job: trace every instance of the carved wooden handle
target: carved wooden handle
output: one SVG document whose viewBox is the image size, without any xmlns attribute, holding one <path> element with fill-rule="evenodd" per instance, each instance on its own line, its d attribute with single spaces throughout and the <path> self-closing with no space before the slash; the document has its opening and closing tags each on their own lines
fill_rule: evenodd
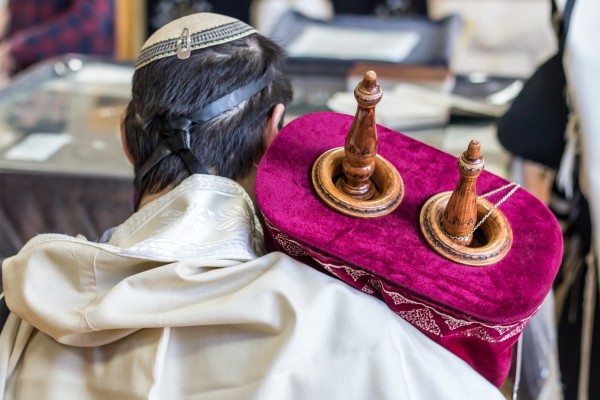
<svg viewBox="0 0 600 400">
<path fill-rule="evenodd" d="M 476 140 L 472 140 L 469 144 L 467 149 L 458 160 L 458 165 L 460 177 L 456 186 L 448 202 L 442 217 L 442 222 L 444 230 L 455 242 L 463 245 L 468 246 L 472 239 L 472 231 L 477 221 L 477 206 L 476 183 L 477 178 L 484 169 L 484 160 L 481 154 L 481 146 L 480 142 Z"/>
<path fill-rule="evenodd" d="M 373 71 L 367 71 L 363 79 L 354 90 L 354 95 L 358 103 L 355 117 L 346 139 L 344 148 L 345 152 L 343 163 L 344 179 L 340 180 L 339 187 L 344 193 L 353 198 L 361 200 L 367 200 L 373 197 L 375 190 L 370 178 L 375 168 L 375 159 L 378 148 L 378 142 L 375 118 L 375 107 L 382 98 L 382 89 L 377 83 L 377 74 Z"/>
</svg>

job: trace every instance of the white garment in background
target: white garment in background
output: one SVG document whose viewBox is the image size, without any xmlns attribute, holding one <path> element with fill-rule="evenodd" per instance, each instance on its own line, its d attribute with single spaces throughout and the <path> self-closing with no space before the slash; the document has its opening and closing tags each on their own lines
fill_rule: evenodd
<svg viewBox="0 0 600 400">
<path fill-rule="evenodd" d="M 576 0 L 572 13 L 565 48 L 564 64 L 567 81 L 571 112 L 569 124 L 570 129 L 567 147 L 567 155 L 575 149 L 574 141 L 578 140 L 578 149 L 581 155 L 580 174 L 580 187 L 589 204 L 592 227 L 592 252 L 586 261 L 589 266 L 599 266 L 598 257 L 600 253 L 600 158 L 598 154 L 600 147 L 600 54 L 597 47 L 600 42 L 600 2 L 596 0 Z M 590 375 L 591 356 L 596 300 L 600 275 L 594 268 L 588 268 L 585 281 L 581 346 L 578 350 L 581 355 L 579 374 L 578 399 L 588 400 L 588 386 L 590 381 L 597 378 Z"/>
<path fill-rule="evenodd" d="M 6 301 L 12 312 L 0 337 L 0 399 L 129 399 L 274 399 L 433 399 L 504 399 L 499 391 L 460 359 L 433 342 L 378 300 L 277 252 L 261 256 L 262 232 L 249 197 L 237 183 L 220 177 L 195 175 L 139 211 L 116 229 L 107 245 L 61 235 L 40 235 L 28 243 L 18 255 L 3 262 Z"/>
<path fill-rule="evenodd" d="M 600 52 L 598 46 L 600 42 L 600 1 L 594 0 L 577 0 L 574 7 L 567 39 L 564 62 L 571 105 L 578 118 L 583 168 L 581 180 L 582 190 L 589 201 L 595 240 L 594 244 L 596 254 L 600 254 L 600 235 L 598 231 L 600 224 L 600 88 Z"/>
</svg>

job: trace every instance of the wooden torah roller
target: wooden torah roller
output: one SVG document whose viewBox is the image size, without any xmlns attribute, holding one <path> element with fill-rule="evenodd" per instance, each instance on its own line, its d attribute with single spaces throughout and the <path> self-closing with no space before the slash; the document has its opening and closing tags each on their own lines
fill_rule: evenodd
<svg viewBox="0 0 600 400">
<path fill-rule="evenodd" d="M 419 221 L 421 231 L 429 246 L 444 257 L 452 261 L 471 266 L 483 266 L 498 262 L 506 256 L 512 244 L 512 232 L 509 222 L 502 212 L 489 201 L 482 198 L 477 199 L 476 190 L 476 180 L 484 168 L 484 160 L 481 154 L 481 143 L 473 139 L 469 144 L 468 149 L 458 158 L 459 179 L 453 192 L 441 192 L 430 198 L 422 208 Z"/>
<path fill-rule="evenodd" d="M 511 249 L 493 263 L 481 268 L 474 268 L 457 263 L 432 249 L 422 233 L 419 221 L 423 206 L 433 197 L 454 189 L 460 177 L 456 167 L 457 158 L 382 126 L 376 126 L 377 153 L 402 174 L 403 192 L 400 205 L 393 211 L 377 218 L 359 218 L 333 209 L 313 186 L 313 167 L 322 155 L 345 144 L 349 132 L 354 131 L 360 136 L 373 125 L 358 123 L 356 116 L 322 112 L 300 117 L 285 125 L 263 157 L 257 172 L 256 196 L 266 227 L 265 240 L 269 251 L 280 251 L 383 301 L 396 313 L 441 345 L 463 359 L 494 384 L 501 385 L 508 373 L 511 357 L 511 348 L 550 290 L 562 257 L 562 235 L 558 224 L 550 211 L 534 197 L 522 189 L 516 190 L 509 200 L 501 205 L 502 213 L 510 223 L 512 234 Z M 504 186 L 509 182 L 484 170 L 477 177 L 477 192 L 486 193 Z M 483 224 L 473 235 L 471 247 L 476 247 L 482 232 L 489 242 L 488 224 Z M 344 175 L 335 163 L 327 176 Z M 436 209 L 445 209 L 449 199 L 440 200 Z M 381 191 L 376 177 L 372 176 L 376 189 Z M 487 198 L 497 203 L 499 194 Z M 479 200 L 477 208 L 487 204 Z"/>
<path fill-rule="evenodd" d="M 331 149 L 321 155 L 314 164 L 312 172 L 312 182 L 318 196 L 332 209 L 349 216 L 361 218 L 374 218 L 389 214 L 397 208 L 403 198 L 404 188 L 401 176 L 391 163 L 377 153 L 378 149 L 377 127 L 375 123 L 375 108 L 383 96 L 382 89 L 377 83 L 375 71 L 368 71 L 361 82 L 355 87 L 354 94 L 358 104 L 355 117 L 346 138 L 344 147 Z"/>
</svg>

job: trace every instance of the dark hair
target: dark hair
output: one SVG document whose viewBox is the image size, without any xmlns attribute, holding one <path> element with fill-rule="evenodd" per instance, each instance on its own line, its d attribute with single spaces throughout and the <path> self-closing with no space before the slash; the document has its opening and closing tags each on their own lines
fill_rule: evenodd
<svg viewBox="0 0 600 400">
<path fill-rule="evenodd" d="M 160 143 L 163 133 L 172 131 L 167 122 L 179 118 L 187 118 L 206 105 L 244 85 L 259 78 L 271 67 L 273 79 L 269 85 L 245 102 L 208 121 L 195 124 L 190 128 L 191 149 L 201 163 L 213 174 L 236 180 L 245 176 L 263 154 L 265 125 L 276 104 L 287 104 L 293 97 L 290 83 L 283 73 L 285 65 L 285 53 L 278 45 L 258 34 L 253 34 L 234 41 L 194 51 L 188 59 L 181 60 L 174 56 L 159 59 L 137 70 L 134 75 L 132 90 L 133 98 L 127 109 L 124 121 L 125 140 L 134 162 L 134 170 L 136 174 Z M 155 166 L 145 177 L 138 196 L 158 192 L 168 187 L 174 187 L 190 175 L 178 154 L 171 154 Z"/>
</svg>

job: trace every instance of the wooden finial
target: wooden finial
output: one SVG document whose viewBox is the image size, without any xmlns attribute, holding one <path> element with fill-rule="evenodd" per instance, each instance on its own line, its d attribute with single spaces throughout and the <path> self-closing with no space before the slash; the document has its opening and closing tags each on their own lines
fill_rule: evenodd
<svg viewBox="0 0 600 400">
<path fill-rule="evenodd" d="M 501 211 L 497 208 L 504 200 L 494 205 L 482 195 L 479 199 L 476 194 L 476 180 L 484 168 L 484 160 L 481 154 L 481 145 L 479 141 L 473 139 L 469 144 L 467 149 L 458 159 L 458 164 L 460 176 L 455 188 L 452 192 L 448 191 L 436 194 L 426 201 L 421 210 L 419 221 L 420 228 L 424 238 L 431 248 L 442 256 L 457 263 L 472 266 L 483 266 L 493 264 L 499 261 L 508 254 L 512 244 L 512 232 L 509 222 Z"/>
<path fill-rule="evenodd" d="M 375 169 L 375 160 L 378 148 L 378 142 L 375 118 L 375 107 L 382 98 L 382 89 L 377 83 L 377 74 L 373 71 L 367 71 L 363 79 L 355 88 L 354 95 L 358 103 L 354 120 L 346 138 L 344 149 L 345 153 L 343 162 L 344 178 L 338 181 L 338 188 L 354 199 L 365 200 L 372 199 L 376 191 L 370 179 Z"/>
<path fill-rule="evenodd" d="M 330 207 L 340 213 L 357 218 L 375 218 L 386 215 L 394 211 L 403 199 L 404 185 L 400 174 L 392 164 L 378 154 L 378 140 L 375 119 L 375 107 L 382 98 L 382 89 L 377 83 L 377 74 L 373 71 L 367 71 L 353 92 L 358 104 L 355 117 L 345 140 L 345 147 L 339 147 L 326 151 L 315 161 L 312 171 L 312 183 L 319 198 Z"/>
<path fill-rule="evenodd" d="M 442 222 L 445 232 L 457 243 L 467 246 L 471 243 L 472 237 L 472 231 L 477 222 L 477 205 L 476 182 L 477 178 L 484 169 L 484 160 L 481 154 L 481 146 L 480 142 L 476 140 L 471 140 L 467 149 L 458 160 L 458 165 L 460 177 L 454 190 L 451 195 L 442 217 Z"/>
</svg>

